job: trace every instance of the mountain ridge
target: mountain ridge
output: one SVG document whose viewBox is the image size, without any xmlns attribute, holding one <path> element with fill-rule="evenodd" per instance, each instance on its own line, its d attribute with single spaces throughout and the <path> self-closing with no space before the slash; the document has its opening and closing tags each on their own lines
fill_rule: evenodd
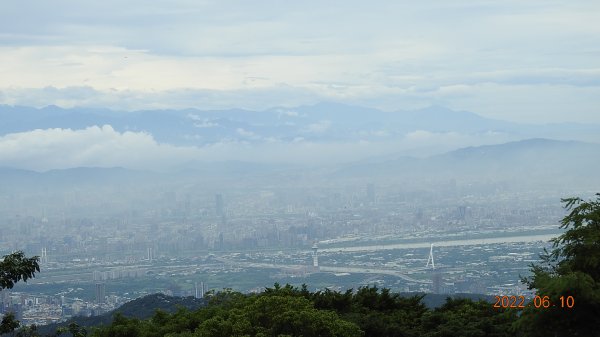
<svg viewBox="0 0 600 337">
<path fill-rule="evenodd" d="M 356 164 L 343 167 L 334 174 L 349 176 L 385 176 L 398 175 L 408 177 L 435 177 L 439 179 L 462 177 L 499 180 L 515 178 L 532 180 L 563 176 L 565 179 L 577 175 L 594 177 L 593 170 L 600 162 L 600 144 L 578 141 L 567 141 L 539 138 L 534 138 L 491 145 L 471 146 L 424 158 L 402 156 L 395 159 L 374 162 L 362 161 Z"/>
<path fill-rule="evenodd" d="M 72 108 L 66 109 L 55 106 L 40 108 L 0 105 L 0 136 L 39 129 L 63 128 L 77 130 L 92 126 L 111 125 L 117 132 L 148 132 L 159 142 L 177 145 L 202 145 L 228 140 L 255 142 L 276 140 L 289 141 L 299 138 L 320 142 L 359 140 L 401 139 L 409 133 L 420 130 L 438 133 L 454 132 L 468 134 L 502 133 L 517 139 L 537 137 L 566 139 L 575 138 L 582 140 L 596 139 L 600 131 L 600 125 L 573 123 L 543 124 L 525 124 L 488 118 L 472 112 L 433 105 L 422 109 L 386 111 L 371 108 L 338 103 L 322 102 L 317 104 L 290 108 L 275 108 L 259 111 L 240 109 L 204 110 L 195 108 L 122 111 L 98 108 Z"/>
<path fill-rule="evenodd" d="M 371 175 L 380 174 L 406 173 L 407 170 L 435 173 L 431 168 L 436 167 L 444 170 L 459 169 L 469 165 L 496 163 L 506 160 L 540 161 L 540 157 L 545 159 L 544 165 L 557 164 L 568 158 L 574 163 L 587 159 L 593 161 L 600 157 L 600 144 L 578 141 L 568 141 L 540 138 L 533 138 L 497 144 L 465 147 L 439 154 L 421 158 L 397 154 L 383 157 L 374 157 L 346 164 L 335 165 L 337 171 L 333 174 L 356 174 L 361 175 L 367 172 Z M 46 179 L 57 179 L 64 182 L 91 179 L 97 181 L 126 181 L 135 182 L 138 177 L 158 177 L 173 174 L 169 172 L 156 172 L 149 170 L 137 170 L 120 167 L 78 167 L 63 169 L 54 169 L 41 172 L 9 167 L 0 167 L 0 181 L 4 181 L 18 179 L 27 180 L 33 183 L 39 183 Z M 308 170 L 310 166 L 271 164 L 237 161 L 205 162 L 197 161 L 175 171 L 190 176 L 201 174 L 217 174 L 230 175 L 271 173 L 282 172 L 288 170 L 297 171 Z M 245 168 L 251 168 L 250 172 L 246 172 Z"/>
</svg>

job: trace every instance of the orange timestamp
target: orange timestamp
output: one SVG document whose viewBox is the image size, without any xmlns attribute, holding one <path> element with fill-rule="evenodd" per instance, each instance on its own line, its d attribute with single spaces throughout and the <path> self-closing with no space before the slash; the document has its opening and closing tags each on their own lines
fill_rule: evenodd
<svg viewBox="0 0 600 337">
<path fill-rule="evenodd" d="M 508 308 L 523 309 L 527 307 L 532 307 L 537 309 L 544 308 L 549 308 L 554 307 L 572 309 L 575 304 L 575 300 L 573 296 L 560 296 L 558 302 L 552 302 L 549 296 L 542 296 L 536 295 L 530 303 L 526 303 L 525 304 L 526 300 L 524 296 L 495 296 L 496 301 L 493 306 L 493 308 Z"/>
</svg>

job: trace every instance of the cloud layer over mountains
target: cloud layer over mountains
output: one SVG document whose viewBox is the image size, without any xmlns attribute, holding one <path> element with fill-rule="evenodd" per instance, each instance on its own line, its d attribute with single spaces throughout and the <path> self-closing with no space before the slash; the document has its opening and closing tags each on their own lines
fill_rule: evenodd
<svg viewBox="0 0 600 337">
<path fill-rule="evenodd" d="M 207 162 L 230 161 L 303 164 L 308 165 L 323 165 L 354 161 L 370 157 L 385 155 L 403 150 L 413 150 L 428 146 L 437 149 L 451 147 L 458 144 L 465 144 L 469 137 L 456 134 L 440 134 L 423 131 L 417 131 L 409 134 L 403 139 L 383 141 L 326 142 L 320 143 L 312 141 L 300 140 L 289 142 L 274 140 L 251 143 L 241 140 L 231 140 L 197 146 L 172 145 L 158 142 L 149 133 L 132 131 L 118 132 L 108 124 L 101 127 L 94 126 L 78 130 L 56 128 L 15 133 L 0 137 L 0 166 L 20 168 L 42 171 L 78 167 L 122 167 L 136 169 L 159 170 L 182 168 L 195 163 Z"/>
<path fill-rule="evenodd" d="M 316 105 L 273 109 L 263 111 L 233 110 L 171 110 L 122 112 L 103 109 L 62 109 L 54 106 L 41 109 L 21 107 L 0 106 L 0 166 L 35 170 L 39 171 L 77 167 L 120 167 L 149 170 L 169 170 L 196 167 L 202 163 L 231 161 L 276 164 L 290 164 L 314 166 L 353 162 L 373 158 L 383 158 L 404 155 L 423 157 L 467 146 L 502 143 L 507 141 L 538 137 L 597 142 L 600 126 L 571 124 L 543 125 L 518 124 L 484 118 L 472 113 L 437 107 L 419 110 L 388 112 L 354 106 L 326 103 Z"/>
<path fill-rule="evenodd" d="M 150 134 L 142 132 L 116 132 L 109 124 L 101 127 L 93 126 L 79 130 L 63 129 L 57 128 L 53 129 L 37 130 L 10 134 L 0 137 L 0 166 L 5 166 L 37 170 L 62 169 L 76 167 L 122 167 L 142 169 L 147 168 L 163 168 L 168 167 L 170 163 L 180 163 L 198 155 L 198 150 L 190 147 L 180 147 L 157 143 Z"/>
</svg>

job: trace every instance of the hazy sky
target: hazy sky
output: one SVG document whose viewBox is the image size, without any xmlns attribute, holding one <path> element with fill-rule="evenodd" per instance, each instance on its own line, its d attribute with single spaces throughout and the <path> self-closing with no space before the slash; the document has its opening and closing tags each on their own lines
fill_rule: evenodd
<svg viewBox="0 0 600 337">
<path fill-rule="evenodd" d="M 338 101 L 393 110 L 414 108 L 435 104 L 472 111 L 492 118 L 530 122 L 600 122 L 600 2 L 596 1 L 288 1 L 57 1 L 1 1 L 0 6 L 0 103 L 39 106 L 54 104 L 62 106 L 100 106 L 122 109 L 169 107 L 223 108 L 230 107 L 261 108 L 310 104 L 319 101 Z"/>
</svg>

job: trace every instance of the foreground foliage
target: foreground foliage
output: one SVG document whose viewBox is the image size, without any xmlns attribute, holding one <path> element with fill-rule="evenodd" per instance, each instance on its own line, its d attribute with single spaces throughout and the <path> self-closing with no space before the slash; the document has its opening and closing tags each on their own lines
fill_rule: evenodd
<svg viewBox="0 0 600 337">
<path fill-rule="evenodd" d="M 575 304 L 572 308 L 566 309 L 557 305 L 544 310 L 532 309 L 525 310 L 517 327 L 528 336 L 600 336 L 600 194 L 596 194 L 596 199 L 587 201 L 577 198 L 562 199 L 569 213 L 561 222 L 561 228 L 566 230 L 563 234 L 552 240 L 553 248 L 551 252 L 545 252 L 542 256 L 542 264 L 532 266 L 533 277 L 523 279 L 528 285 L 530 289 L 536 289 L 536 294 L 549 297 L 551 303 L 560 303 L 560 297 L 572 296 Z"/>
<path fill-rule="evenodd" d="M 23 281 L 25 282 L 29 279 L 34 277 L 36 272 L 40 272 L 39 263 L 39 257 L 36 256 L 28 258 L 22 251 L 18 251 L 4 256 L 0 262 L 0 291 L 4 289 L 12 289 L 16 282 Z M 18 328 L 20 324 L 16 319 L 13 313 L 6 313 L 3 317 L 0 323 L 0 334 L 11 332 Z"/>
<path fill-rule="evenodd" d="M 261 294 L 249 295 L 228 291 L 215 293 L 207 307 L 196 311 L 181 310 L 173 314 L 158 311 L 150 320 L 131 319 L 118 315 L 110 326 L 96 328 L 91 336 L 104 337 L 153 337 L 164 336 L 177 337 L 200 336 L 212 337 L 221 336 L 368 336 L 510 336 L 509 330 L 516 319 L 516 313 L 508 311 L 494 311 L 489 302 L 464 299 L 448 299 L 445 305 L 435 310 L 428 309 L 421 302 L 422 296 L 403 297 L 388 290 L 374 287 L 363 287 L 355 291 L 340 292 L 328 291 L 309 292 L 305 286 L 298 288 L 287 285 L 283 287 L 276 284 L 274 288 L 268 288 Z"/>
<path fill-rule="evenodd" d="M 4 256 L 0 262 L 0 290 L 5 289 L 10 289 L 18 282 L 22 280 L 25 282 L 30 278 L 34 278 L 36 270 L 39 273 L 39 257 L 35 256 L 30 258 L 25 257 L 25 255 L 22 251 L 18 251 L 11 254 Z"/>
</svg>

